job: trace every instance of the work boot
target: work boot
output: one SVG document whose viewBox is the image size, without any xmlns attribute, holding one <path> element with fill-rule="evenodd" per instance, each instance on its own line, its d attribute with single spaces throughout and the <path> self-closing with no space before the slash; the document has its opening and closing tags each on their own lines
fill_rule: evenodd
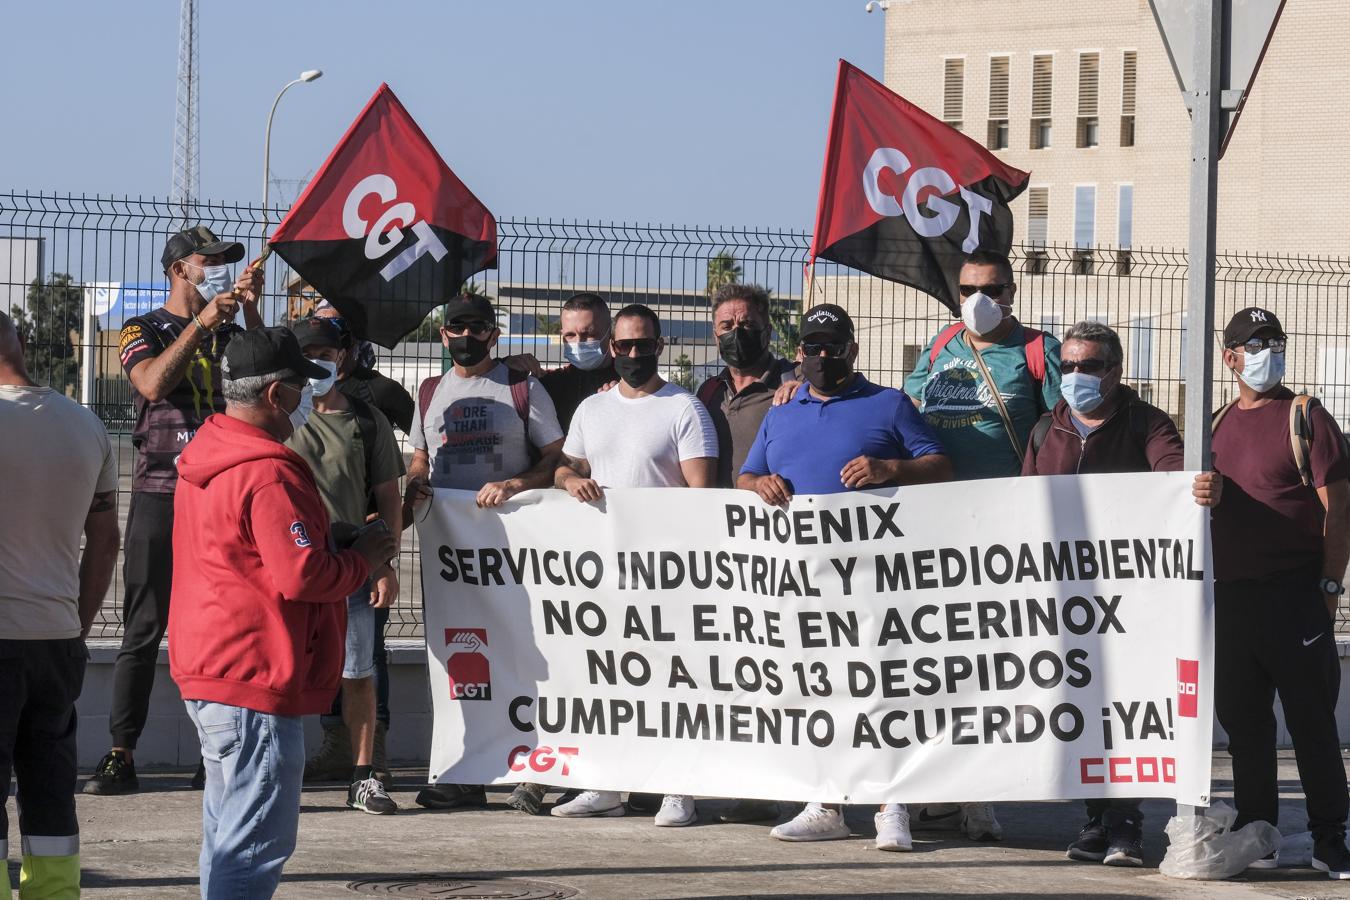
<svg viewBox="0 0 1350 900">
<path fill-rule="evenodd" d="M 351 754 L 349 729 L 344 724 L 323 726 L 323 740 L 321 746 L 311 758 L 306 761 L 303 774 L 303 783 L 348 781 L 353 765 Z"/>
<path fill-rule="evenodd" d="M 372 767 L 374 776 L 384 784 L 387 790 L 393 786 L 392 774 L 389 769 L 386 748 L 386 740 L 388 728 L 386 723 L 377 722 L 375 728 L 374 743 L 372 759 Z"/>
<path fill-rule="evenodd" d="M 522 783 L 517 785 L 506 801 L 508 806 L 519 811 L 532 815 L 540 814 L 546 791 L 545 785 L 531 783 Z"/>
</svg>

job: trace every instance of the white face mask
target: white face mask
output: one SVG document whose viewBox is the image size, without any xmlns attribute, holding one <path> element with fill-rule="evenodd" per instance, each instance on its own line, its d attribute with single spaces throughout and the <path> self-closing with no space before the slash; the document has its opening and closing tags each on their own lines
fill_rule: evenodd
<svg viewBox="0 0 1350 900">
<path fill-rule="evenodd" d="M 312 395 L 316 397 L 324 397 L 333 389 L 337 376 L 337 363 L 321 359 L 317 359 L 312 362 L 328 371 L 328 376 L 322 379 L 310 378 L 309 385 L 312 390 Z"/>
<path fill-rule="evenodd" d="M 1285 373 L 1286 353 L 1275 354 L 1269 347 L 1255 354 L 1244 353 L 1244 368 L 1238 375 L 1241 380 L 1258 393 L 1265 393 L 1279 384 Z"/>
<path fill-rule="evenodd" d="M 296 408 L 288 413 L 288 417 L 293 430 L 297 432 L 305 426 L 313 410 L 312 398 L 314 389 L 307 383 L 301 390 L 299 403 Z"/>
<path fill-rule="evenodd" d="M 961 305 L 962 321 L 969 330 L 978 336 L 983 337 L 995 331 L 1003 321 L 1005 308 L 1010 310 L 1010 306 L 1000 304 L 982 292 L 978 292 L 963 300 Z"/>
<path fill-rule="evenodd" d="M 186 264 L 199 269 L 203 274 L 203 281 L 195 285 L 203 299 L 208 302 L 218 295 L 232 290 L 234 285 L 234 278 L 230 267 L 225 265 L 207 266 L 197 266 L 184 260 Z"/>
</svg>

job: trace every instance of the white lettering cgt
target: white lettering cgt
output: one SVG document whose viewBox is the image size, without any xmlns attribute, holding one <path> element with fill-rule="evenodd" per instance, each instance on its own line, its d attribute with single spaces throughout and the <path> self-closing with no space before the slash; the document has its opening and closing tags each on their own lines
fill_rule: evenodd
<svg viewBox="0 0 1350 900">
<path fill-rule="evenodd" d="M 375 260 L 386 255 L 404 239 L 404 232 L 400 226 L 409 226 L 418 240 L 385 265 L 379 274 L 387 281 L 391 281 L 407 269 L 424 254 L 430 253 L 436 261 L 442 260 L 448 251 L 424 218 L 413 223 L 418 213 L 413 204 L 405 201 L 394 203 L 385 210 L 372 226 L 360 215 L 360 205 L 367 196 L 376 195 L 385 204 L 393 203 L 397 196 L 397 186 L 392 178 L 383 174 L 374 174 L 364 178 L 356 184 L 345 200 L 343 210 L 343 223 L 346 233 L 353 239 L 365 238 L 364 252 L 368 259 Z"/>
<path fill-rule="evenodd" d="M 881 147 L 872 154 L 863 173 L 863 188 L 867 201 L 874 211 L 883 216 L 907 216 L 913 229 L 922 237 L 938 237 L 950 230 L 959 218 L 960 207 L 943 196 L 957 189 L 970 211 L 970 229 L 962 244 L 963 252 L 970 253 L 978 248 L 980 218 L 992 213 L 993 203 L 988 198 L 957 184 L 947 171 L 936 167 L 920 167 L 908 178 L 899 199 L 882 191 L 879 182 L 880 172 L 888 169 L 902 176 L 911 169 L 911 163 L 903 152 L 895 148 Z M 921 212 L 918 199 L 925 188 L 934 189 L 922 204 L 929 214 Z"/>
</svg>

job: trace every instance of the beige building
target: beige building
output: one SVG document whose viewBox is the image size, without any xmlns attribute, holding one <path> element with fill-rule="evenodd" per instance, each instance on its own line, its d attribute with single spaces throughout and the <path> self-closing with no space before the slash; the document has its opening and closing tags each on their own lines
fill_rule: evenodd
<svg viewBox="0 0 1350 900">
<path fill-rule="evenodd" d="M 1180 420 L 1185 402 L 1180 369 L 1184 324 L 1189 175 L 1189 117 L 1147 0 L 891 0 L 885 15 L 885 84 L 994 151 L 1006 162 L 1031 173 L 1028 189 L 1013 202 L 1019 318 L 1057 334 L 1082 317 L 1106 321 L 1121 332 L 1126 348 L 1126 378 Z M 1350 105 L 1341 86 L 1350 40 L 1350 13 L 1342 0 L 1299 0 L 1287 4 L 1220 170 L 1216 323 L 1221 327 L 1235 310 L 1253 304 L 1275 309 L 1291 336 L 1288 383 L 1324 398 L 1343 423 L 1350 419 L 1350 215 L 1350 181 L 1340 174 L 1347 140 L 1336 129 Z M 878 381 L 897 384 L 917 363 L 921 347 L 949 318 L 933 299 L 901 286 L 829 272 L 817 279 L 817 292 L 853 310 L 862 329 L 862 365 Z M 1216 363 L 1216 399 L 1233 396 L 1232 377 Z"/>
</svg>

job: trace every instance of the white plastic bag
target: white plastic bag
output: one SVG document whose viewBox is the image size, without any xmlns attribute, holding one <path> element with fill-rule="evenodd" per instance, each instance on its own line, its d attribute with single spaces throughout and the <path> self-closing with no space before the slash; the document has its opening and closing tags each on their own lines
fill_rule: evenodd
<svg viewBox="0 0 1350 900">
<path fill-rule="evenodd" d="M 1281 845 L 1281 835 L 1276 827 L 1266 822 L 1253 822 L 1236 831 L 1229 830 L 1236 818 L 1236 811 L 1221 801 L 1210 806 L 1202 816 L 1174 816 L 1165 828 L 1170 843 L 1159 869 L 1163 874 L 1175 878 L 1217 880 L 1229 878 L 1244 871 L 1249 864 L 1277 850 Z"/>
</svg>

